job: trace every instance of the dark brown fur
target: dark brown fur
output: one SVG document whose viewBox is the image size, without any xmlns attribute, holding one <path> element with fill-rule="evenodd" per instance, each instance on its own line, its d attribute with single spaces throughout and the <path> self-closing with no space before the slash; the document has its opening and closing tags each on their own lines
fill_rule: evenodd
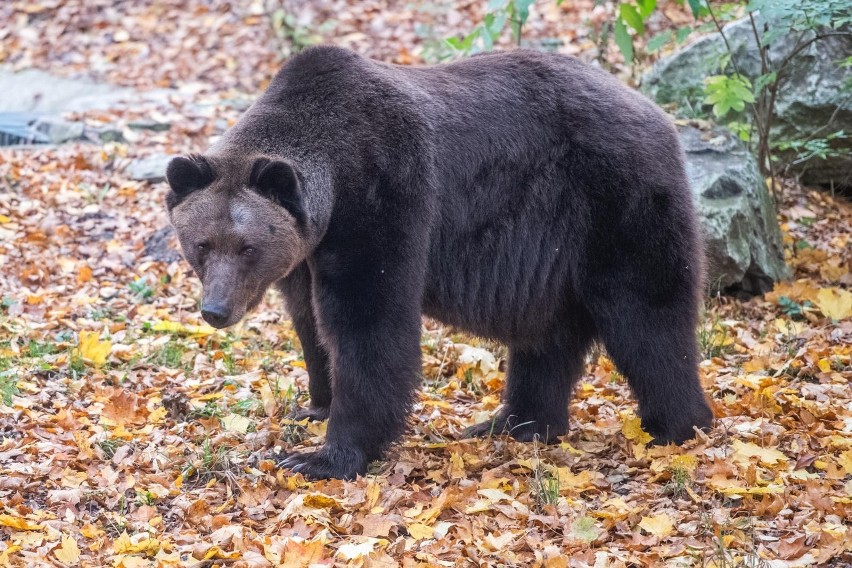
<svg viewBox="0 0 852 568">
<path fill-rule="evenodd" d="M 281 290 L 303 345 L 313 405 L 303 415 L 329 419 L 326 445 L 315 453 L 293 455 L 284 465 L 313 477 L 353 477 L 402 434 L 420 374 L 420 319 L 422 311 L 444 322 L 509 344 L 510 356 L 503 408 L 492 422 L 472 428 L 472 435 L 507 429 L 516 439 L 552 438 L 568 431 L 568 402 L 591 341 L 601 340 L 636 394 L 644 427 L 660 442 L 680 442 L 693 436 L 693 427 L 709 427 L 712 417 L 698 380 L 695 332 L 702 263 L 696 221 L 676 133 L 664 113 L 605 73 L 567 57 L 523 51 L 479 56 L 449 65 L 419 68 L 384 65 L 336 47 L 313 48 L 293 58 L 236 126 L 202 158 L 178 159 L 169 170 L 171 215 L 187 257 L 204 283 L 203 314 L 214 325 L 231 325 L 275 282 Z M 234 220 L 234 209 L 251 212 Z M 204 258 L 196 245 L 207 244 Z"/>
</svg>

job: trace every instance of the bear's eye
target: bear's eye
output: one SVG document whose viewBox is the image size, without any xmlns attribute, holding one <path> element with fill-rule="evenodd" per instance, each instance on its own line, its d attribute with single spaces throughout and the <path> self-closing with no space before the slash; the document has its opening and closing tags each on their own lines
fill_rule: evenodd
<svg viewBox="0 0 852 568">
<path fill-rule="evenodd" d="M 197 243 L 196 246 L 198 252 L 201 253 L 206 253 L 209 249 L 209 245 L 206 243 Z"/>
<path fill-rule="evenodd" d="M 241 254 L 244 256 L 249 257 L 254 255 L 256 251 L 254 247 L 249 246 L 246 246 L 241 250 Z"/>
</svg>

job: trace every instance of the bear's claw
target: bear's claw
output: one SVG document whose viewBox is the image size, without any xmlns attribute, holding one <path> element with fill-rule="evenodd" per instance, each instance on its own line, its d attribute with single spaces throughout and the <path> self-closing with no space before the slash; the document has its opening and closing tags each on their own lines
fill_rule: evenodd
<svg viewBox="0 0 852 568">
<path fill-rule="evenodd" d="M 465 438 L 498 436 L 505 433 L 520 442 L 529 442 L 536 440 L 546 443 L 553 443 L 557 437 L 567 434 L 567 428 L 547 425 L 542 426 L 535 419 L 523 420 L 512 414 L 506 415 L 499 413 L 492 420 L 479 423 L 465 429 L 462 435 Z"/>
<path fill-rule="evenodd" d="M 327 444 L 314 452 L 292 454 L 281 461 L 278 465 L 295 473 L 301 473 L 305 478 L 314 480 L 332 478 L 351 480 L 355 479 L 357 475 L 366 473 L 368 461 L 363 453 L 356 448 L 344 446 Z"/>
<path fill-rule="evenodd" d="M 328 407 L 320 407 L 311 406 L 307 407 L 298 407 L 288 414 L 288 418 L 295 421 L 307 420 L 321 422 L 327 420 L 329 416 L 330 408 Z"/>
</svg>

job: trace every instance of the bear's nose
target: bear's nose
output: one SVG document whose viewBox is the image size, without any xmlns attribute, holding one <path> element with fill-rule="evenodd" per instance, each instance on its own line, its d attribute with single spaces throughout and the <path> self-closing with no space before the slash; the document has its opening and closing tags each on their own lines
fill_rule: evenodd
<svg viewBox="0 0 852 568">
<path fill-rule="evenodd" d="M 206 305 L 202 307 L 201 314 L 204 320 L 214 327 L 219 328 L 225 327 L 225 325 L 229 317 L 229 311 L 224 306 L 215 304 L 211 305 Z"/>
</svg>

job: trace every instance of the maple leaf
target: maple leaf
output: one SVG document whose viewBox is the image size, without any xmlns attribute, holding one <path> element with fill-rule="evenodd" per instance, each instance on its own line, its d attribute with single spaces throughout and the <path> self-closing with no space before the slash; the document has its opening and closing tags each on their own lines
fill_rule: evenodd
<svg viewBox="0 0 852 568">
<path fill-rule="evenodd" d="M 65 564 L 78 564 L 80 557 L 80 550 L 74 538 L 63 535 L 61 541 L 61 546 L 54 551 L 54 554 L 59 561 Z"/>
<path fill-rule="evenodd" d="M 734 450 L 733 460 L 747 465 L 752 457 L 757 457 L 760 463 L 769 466 L 775 465 L 777 463 L 786 463 L 788 460 L 787 456 L 778 450 L 770 448 L 764 448 L 749 442 L 742 442 L 739 440 L 735 440 L 731 443 Z"/>
<path fill-rule="evenodd" d="M 652 441 L 653 437 L 642 429 L 640 418 L 633 416 L 629 416 L 629 413 L 622 416 L 623 423 L 622 426 L 622 432 L 627 439 L 642 445 L 646 444 Z"/>
<path fill-rule="evenodd" d="M 76 356 L 96 367 L 100 367 L 104 365 L 111 350 L 112 345 L 110 341 L 99 341 L 99 332 L 84 331 L 79 332 L 79 344 L 77 349 L 75 350 Z"/>
<path fill-rule="evenodd" d="M 836 288 L 825 288 L 819 290 L 815 303 L 820 310 L 826 317 L 837 321 L 852 317 L 852 292 Z"/>
</svg>

